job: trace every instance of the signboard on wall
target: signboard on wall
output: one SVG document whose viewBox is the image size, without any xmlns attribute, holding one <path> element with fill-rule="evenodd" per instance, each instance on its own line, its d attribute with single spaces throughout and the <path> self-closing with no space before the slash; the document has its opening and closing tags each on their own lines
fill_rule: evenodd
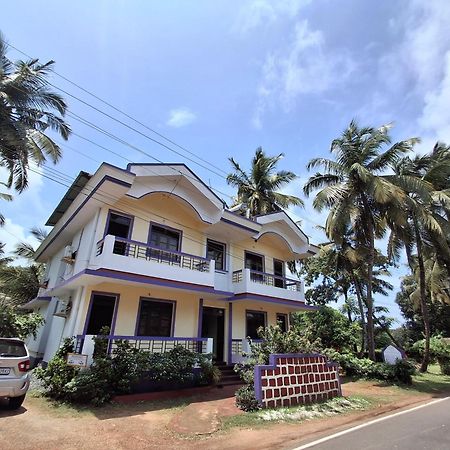
<svg viewBox="0 0 450 450">
<path fill-rule="evenodd" d="M 75 367 L 87 367 L 87 365 L 88 355 L 72 353 L 68 353 L 67 356 L 67 365 Z"/>
</svg>

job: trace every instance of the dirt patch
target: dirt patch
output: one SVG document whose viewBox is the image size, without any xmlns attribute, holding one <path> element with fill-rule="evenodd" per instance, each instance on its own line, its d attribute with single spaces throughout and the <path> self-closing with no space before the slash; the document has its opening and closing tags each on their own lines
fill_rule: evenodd
<svg viewBox="0 0 450 450">
<path fill-rule="evenodd" d="M 250 428 L 233 428 L 214 432 L 225 417 L 243 413 L 234 406 L 234 389 L 210 391 L 206 397 L 186 399 L 177 403 L 146 402 L 132 405 L 119 405 L 96 409 L 80 410 L 64 407 L 53 408 L 45 399 L 29 396 L 20 410 L 13 413 L 0 407 L 0 440 L 2 450 L 16 450 L 18 441 L 22 449 L 122 449 L 206 449 L 211 450 L 218 449 L 291 448 L 298 444 L 346 427 L 350 424 L 361 422 L 389 411 L 429 400 L 432 395 L 406 391 L 393 387 L 387 387 L 375 382 L 360 381 L 343 385 L 343 395 L 358 395 L 373 399 L 373 406 L 370 410 L 354 412 L 334 417 L 293 424 L 279 423 L 266 423 Z M 205 428 L 196 429 L 199 415 L 201 410 L 205 410 L 205 423 L 214 423 L 209 435 L 195 435 L 204 433 Z M 192 426 L 187 428 L 189 418 Z"/>
</svg>

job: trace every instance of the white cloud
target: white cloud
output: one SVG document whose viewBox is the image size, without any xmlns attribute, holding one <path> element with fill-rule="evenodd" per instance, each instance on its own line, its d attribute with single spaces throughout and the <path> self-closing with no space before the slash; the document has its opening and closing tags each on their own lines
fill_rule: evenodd
<svg viewBox="0 0 450 450">
<path fill-rule="evenodd" d="M 194 122 L 197 118 L 196 114 L 189 109 L 190 108 L 181 107 L 171 110 L 169 113 L 169 118 L 166 124 L 172 127 L 179 128 L 190 124 Z"/>
<path fill-rule="evenodd" d="M 239 11 L 236 21 L 233 26 L 233 31 L 244 34 L 248 33 L 262 25 L 266 27 L 270 25 L 283 16 L 291 17 L 295 17 L 301 9 L 311 3 L 311 0 L 278 0 L 275 2 L 267 0 L 253 0 L 244 4 Z"/>
<path fill-rule="evenodd" d="M 268 109 L 281 106 L 284 111 L 290 111 L 301 95 L 322 94 L 340 85 L 349 78 L 356 68 L 356 64 L 347 51 L 327 50 L 323 33 L 319 30 L 311 30 L 306 19 L 296 23 L 290 44 L 279 51 L 268 54 L 262 69 L 262 78 L 257 91 L 258 99 L 252 120 L 252 124 L 257 128 L 261 128 L 263 116 Z"/>
</svg>

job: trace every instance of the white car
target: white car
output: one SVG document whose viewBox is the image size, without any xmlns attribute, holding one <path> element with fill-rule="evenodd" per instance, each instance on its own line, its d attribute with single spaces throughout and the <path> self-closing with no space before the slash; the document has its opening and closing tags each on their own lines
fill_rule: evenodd
<svg viewBox="0 0 450 450">
<path fill-rule="evenodd" d="M 0 337 L 0 398 L 7 398 L 9 401 L 8 405 L 10 409 L 18 409 L 22 404 L 30 384 L 30 360 L 28 350 L 22 340 L 14 338 L 4 338 Z"/>
</svg>

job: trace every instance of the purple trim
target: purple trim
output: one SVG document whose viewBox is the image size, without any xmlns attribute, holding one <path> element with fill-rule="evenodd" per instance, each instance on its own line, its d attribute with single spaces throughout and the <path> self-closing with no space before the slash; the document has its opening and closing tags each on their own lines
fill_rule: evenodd
<svg viewBox="0 0 450 450">
<path fill-rule="evenodd" d="M 173 337 L 174 333 L 175 322 L 176 314 L 176 310 L 177 302 L 173 300 L 161 299 L 157 299 L 150 297 L 145 297 L 141 296 L 139 300 L 139 305 L 135 328 L 135 336 L 139 336 L 138 333 L 139 324 L 141 312 L 142 304 L 145 301 L 150 301 L 164 303 L 171 303 L 173 306 L 172 313 L 171 326 L 170 337 Z"/>
<path fill-rule="evenodd" d="M 83 272 L 87 275 L 101 276 L 107 278 L 118 279 L 156 285 L 160 286 L 198 291 L 211 293 L 219 295 L 229 296 L 234 294 L 232 292 L 216 290 L 212 287 L 183 282 L 167 280 L 143 275 L 134 274 L 106 269 L 98 269 L 94 270 L 90 269 L 85 269 Z"/>
<path fill-rule="evenodd" d="M 290 358 L 313 357 L 324 357 L 328 362 L 325 364 L 329 367 L 336 367 L 339 371 L 339 364 L 328 360 L 327 356 L 317 353 L 290 353 L 286 354 L 269 354 L 269 365 L 255 365 L 254 370 L 254 383 L 255 395 L 258 402 L 261 405 L 262 401 L 261 370 L 275 370 L 278 366 L 277 360 L 280 358 Z M 338 376 L 339 386 L 339 390 L 341 396 L 342 394 L 340 381 Z"/>
<path fill-rule="evenodd" d="M 119 300 L 120 300 L 120 294 L 116 293 L 105 292 L 99 291 L 91 291 L 89 307 L 86 315 L 85 324 L 83 330 L 83 335 L 86 335 L 88 325 L 90 318 L 92 308 L 93 304 L 93 299 L 95 295 L 100 295 L 105 296 L 114 297 L 114 302 L 115 302 L 111 324 L 110 329 L 110 333 L 113 334 L 115 327 L 117 317 Z"/>
<path fill-rule="evenodd" d="M 201 221 L 208 224 L 212 224 L 212 222 L 203 219 L 198 211 L 194 206 L 194 205 L 184 198 L 170 191 L 152 191 L 138 197 L 132 196 L 134 195 L 126 194 L 126 196 L 127 196 L 134 199 L 141 199 L 144 197 L 155 194 L 159 193 L 164 194 L 168 194 L 169 196 L 173 196 L 178 198 L 180 199 L 191 207 L 196 213 Z"/>
<path fill-rule="evenodd" d="M 198 256 L 191 254 L 185 253 L 180 251 L 168 250 L 161 248 L 149 245 L 148 243 L 127 239 L 116 237 L 115 236 L 116 241 L 128 243 L 130 243 L 141 246 L 160 251 L 177 254 L 178 255 L 190 257 L 200 260 L 205 261 L 211 261 L 207 259 L 200 256 Z M 100 241 L 96 244 L 98 245 L 101 241 Z"/>
<path fill-rule="evenodd" d="M 232 305 L 231 301 L 228 305 L 228 314 L 229 312 L 228 322 L 228 364 L 232 364 L 232 343 L 233 339 L 232 338 L 232 317 L 233 313 L 232 309 Z"/>
<path fill-rule="evenodd" d="M 227 299 L 228 301 L 251 300 L 261 301 L 266 302 L 278 304 L 282 304 L 290 306 L 296 306 L 301 308 L 299 309 L 312 310 L 316 311 L 320 309 L 320 307 L 309 305 L 307 305 L 302 301 L 283 299 L 266 296 L 255 294 L 251 294 L 244 293 L 240 294 L 237 294 Z"/>
<path fill-rule="evenodd" d="M 203 313 L 203 304 L 204 302 L 203 298 L 200 298 L 199 300 L 199 304 L 198 319 L 197 336 L 200 338 L 202 334 Z"/>
<path fill-rule="evenodd" d="M 134 221 L 135 217 L 132 215 L 127 214 L 116 210 L 113 210 L 109 209 L 108 212 L 107 219 L 103 235 L 103 240 L 107 234 L 108 226 L 109 228 L 110 218 L 111 214 L 113 214 L 124 217 L 130 219 L 130 223 L 128 231 L 128 235 L 126 239 L 131 239 L 131 237 L 134 225 Z"/>
<path fill-rule="evenodd" d="M 224 268 L 222 269 L 216 269 L 215 267 L 215 271 L 218 272 L 228 273 L 227 266 L 227 257 L 226 259 L 227 253 L 227 244 L 222 242 L 207 238 L 206 241 L 206 249 L 205 247 L 206 252 L 205 256 L 207 260 L 208 258 L 208 242 L 213 242 L 211 243 L 222 245 L 223 247 L 223 264 Z"/>
<path fill-rule="evenodd" d="M 171 337 L 149 336 L 139 336 L 117 335 L 109 335 L 105 336 L 110 340 L 112 339 L 133 340 L 144 340 L 142 341 L 150 340 L 173 341 L 195 341 L 206 342 L 208 338 L 186 337 Z M 83 334 L 84 335 L 77 335 L 77 338 L 83 338 L 87 335 Z"/>
<path fill-rule="evenodd" d="M 109 181 L 114 183 L 120 185 L 130 188 L 131 184 L 115 178 L 108 175 L 105 175 L 101 181 L 96 185 L 86 197 L 86 198 L 68 219 L 58 232 L 56 233 L 42 249 L 38 249 L 35 255 L 35 258 L 38 258 L 53 242 L 77 215 L 79 212 L 95 193 L 101 186 L 104 182 Z M 82 194 L 82 190 L 78 195 Z"/>
<path fill-rule="evenodd" d="M 212 189 L 201 180 L 186 164 L 182 163 L 128 163 L 127 166 L 127 170 L 130 170 L 131 166 L 135 165 L 136 166 L 165 166 L 169 167 L 174 166 L 181 166 L 186 168 L 204 187 L 206 187 L 209 192 L 216 197 L 222 205 L 226 205 L 226 203 L 212 191 Z M 181 172 L 180 175 L 182 175 Z"/>
<path fill-rule="evenodd" d="M 244 253 L 244 265 L 246 269 L 246 261 L 247 255 L 252 255 L 263 258 L 262 259 L 262 263 L 263 271 L 261 272 L 251 269 L 250 268 L 251 272 L 263 274 L 267 275 L 271 275 L 265 273 L 265 255 L 250 251 L 245 250 Z"/>
<path fill-rule="evenodd" d="M 124 168 L 119 167 L 107 162 L 102 162 L 97 170 L 97 171 L 103 166 L 107 166 L 115 169 L 125 173 L 135 175 L 134 173 L 127 169 L 122 169 Z"/>
<path fill-rule="evenodd" d="M 52 298 L 51 296 L 39 296 L 34 299 L 35 300 L 46 301 L 50 301 L 49 302 L 53 299 Z"/>
<path fill-rule="evenodd" d="M 232 221 L 223 217 L 221 217 L 220 221 L 224 221 L 223 222 L 251 232 L 253 234 L 257 233 L 258 231 L 257 229 L 253 229 L 251 228 L 240 224 Z M 257 224 L 260 225 L 262 224 Z"/>
<path fill-rule="evenodd" d="M 268 324 L 267 317 L 267 311 L 262 311 L 246 309 L 245 312 L 245 331 L 246 339 L 250 338 L 254 342 L 258 340 L 258 338 L 254 338 L 249 336 L 248 332 L 247 313 L 256 313 L 261 314 L 261 312 L 264 316 L 264 328 L 267 328 L 267 322 Z"/>
<path fill-rule="evenodd" d="M 175 253 L 179 253 L 181 254 L 183 231 L 166 225 L 151 221 L 149 225 L 148 237 L 147 241 L 147 245 L 150 246 L 152 230 L 153 225 L 154 226 L 168 230 L 173 232 L 178 233 L 179 237 L 178 242 L 178 247 L 177 252 L 173 252 Z M 165 250 L 170 252 L 172 251 L 154 246 L 153 247 L 153 248 L 157 248 L 161 250 Z M 189 256 L 193 256 L 195 255 L 191 255 Z"/>
</svg>

